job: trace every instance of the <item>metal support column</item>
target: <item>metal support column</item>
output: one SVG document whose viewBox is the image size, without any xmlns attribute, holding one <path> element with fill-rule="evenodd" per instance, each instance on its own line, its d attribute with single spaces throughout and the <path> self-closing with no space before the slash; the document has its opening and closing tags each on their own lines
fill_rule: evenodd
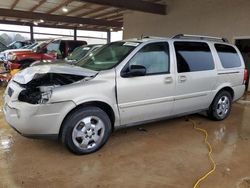
<svg viewBox="0 0 250 188">
<path fill-rule="evenodd" d="M 34 39 L 34 35 L 33 26 L 31 24 L 30 29 L 30 39 L 33 43 Z"/>
<path fill-rule="evenodd" d="M 109 31 L 111 30 L 107 31 L 107 43 L 110 43 L 111 41 L 111 31 Z"/>
<path fill-rule="evenodd" d="M 77 38 L 77 28 L 74 28 L 74 39 L 76 42 Z"/>
</svg>

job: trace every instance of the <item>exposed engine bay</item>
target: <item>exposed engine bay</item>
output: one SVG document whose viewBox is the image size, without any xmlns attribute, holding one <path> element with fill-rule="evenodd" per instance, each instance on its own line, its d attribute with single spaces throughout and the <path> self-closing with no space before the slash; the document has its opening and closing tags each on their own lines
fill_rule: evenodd
<svg viewBox="0 0 250 188">
<path fill-rule="evenodd" d="M 25 89 L 20 92 L 18 99 L 19 101 L 26 102 L 32 104 L 39 104 L 48 102 L 52 94 L 52 90 L 57 87 L 74 83 L 75 82 L 79 81 L 85 78 L 85 76 L 79 75 L 66 74 L 54 73 L 46 73 L 42 74 L 36 74 L 32 80 L 26 84 L 18 84 Z"/>
</svg>

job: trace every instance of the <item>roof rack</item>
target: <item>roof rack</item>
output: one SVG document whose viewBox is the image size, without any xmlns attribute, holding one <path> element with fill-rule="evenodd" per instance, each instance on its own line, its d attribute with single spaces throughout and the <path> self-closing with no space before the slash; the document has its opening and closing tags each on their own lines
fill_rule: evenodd
<svg viewBox="0 0 250 188">
<path fill-rule="evenodd" d="M 172 39 L 182 39 L 180 38 L 189 39 L 196 39 L 205 40 L 220 41 L 227 43 L 229 43 L 228 39 L 225 38 L 215 37 L 208 36 L 196 35 L 180 34 L 173 36 Z"/>
<path fill-rule="evenodd" d="M 162 39 L 164 37 L 151 36 L 143 36 L 143 35 L 139 38 L 142 39 Z"/>
</svg>

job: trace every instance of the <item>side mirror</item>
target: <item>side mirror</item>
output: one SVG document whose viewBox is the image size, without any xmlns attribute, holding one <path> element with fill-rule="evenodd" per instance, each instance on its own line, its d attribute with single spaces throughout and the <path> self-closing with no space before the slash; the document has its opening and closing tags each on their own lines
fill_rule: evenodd
<svg viewBox="0 0 250 188">
<path fill-rule="evenodd" d="M 121 76 L 124 77 L 131 77 L 142 76 L 146 75 L 146 68 L 144 66 L 140 65 L 132 65 L 126 70 L 128 71 L 124 71 Z"/>
</svg>

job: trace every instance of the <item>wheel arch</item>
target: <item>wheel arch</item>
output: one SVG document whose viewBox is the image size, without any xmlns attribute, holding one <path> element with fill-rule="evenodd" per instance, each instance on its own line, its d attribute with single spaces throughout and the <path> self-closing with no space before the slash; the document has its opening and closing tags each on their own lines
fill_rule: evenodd
<svg viewBox="0 0 250 188">
<path fill-rule="evenodd" d="M 234 91 L 232 87 L 228 86 L 223 86 L 225 87 L 222 87 L 216 92 L 212 101 L 207 111 L 207 112 L 208 117 L 210 117 L 210 119 L 218 121 L 224 120 L 229 114 L 231 110 L 231 107 L 228 114 L 228 111 L 227 114 L 223 117 L 219 117 L 218 114 L 213 113 L 215 112 L 215 107 L 214 102 L 216 101 L 217 97 L 218 96 L 219 96 L 221 92 L 225 91 L 229 93 L 231 95 L 232 99 L 231 103 L 233 101 L 234 97 Z M 217 102 L 215 103 L 216 105 L 217 107 Z"/>
<path fill-rule="evenodd" d="M 234 97 L 234 91 L 232 87 L 227 85 L 223 86 L 218 89 L 217 90 L 214 94 L 210 103 L 210 107 L 211 105 L 214 101 L 216 97 L 219 93 L 223 91 L 227 91 L 231 94 L 232 98 L 233 101 Z"/>
<path fill-rule="evenodd" d="M 86 102 L 78 105 L 74 108 L 70 110 L 64 118 L 61 124 L 59 131 L 59 140 L 61 137 L 64 123 L 71 114 L 80 109 L 84 107 L 92 106 L 97 107 L 98 107 L 104 111 L 105 112 L 106 112 L 110 119 L 111 120 L 112 130 L 113 132 L 114 128 L 115 120 L 116 120 L 115 113 L 113 109 L 110 105 L 105 102 L 99 101 L 89 101 L 91 102 Z"/>
<path fill-rule="evenodd" d="M 232 98 L 233 101 L 234 97 L 234 91 L 232 87 L 228 86 L 225 86 L 223 87 L 219 90 L 218 91 L 215 96 L 214 98 L 222 91 L 227 91 L 231 94 Z"/>
</svg>

